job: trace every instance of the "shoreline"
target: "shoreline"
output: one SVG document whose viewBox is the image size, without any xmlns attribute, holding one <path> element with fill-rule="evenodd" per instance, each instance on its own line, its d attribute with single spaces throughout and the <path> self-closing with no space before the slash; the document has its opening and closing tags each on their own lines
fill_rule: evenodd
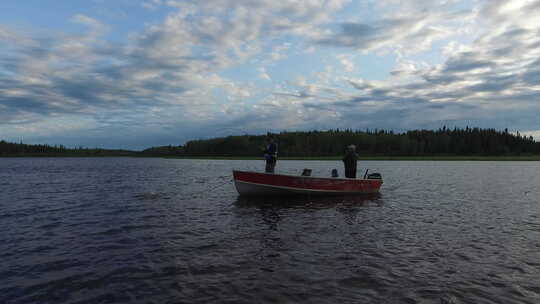
<svg viewBox="0 0 540 304">
<path fill-rule="evenodd" d="M 520 156 L 362 156 L 359 157 L 358 161 L 540 161 L 540 155 L 524 155 Z M 0 158 L 87 158 L 121 157 L 144 158 L 154 158 L 177 159 L 212 160 L 265 160 L 261 157 L 235 156 L 171 156 L 149 155 L 12 155 L 8 156 L 0 156 Z M 279 157 L 278 160 L 292 160 L 315 161 L 341 161 L 342 156 L 331 156 L 317 157 Z"/>
</svg>

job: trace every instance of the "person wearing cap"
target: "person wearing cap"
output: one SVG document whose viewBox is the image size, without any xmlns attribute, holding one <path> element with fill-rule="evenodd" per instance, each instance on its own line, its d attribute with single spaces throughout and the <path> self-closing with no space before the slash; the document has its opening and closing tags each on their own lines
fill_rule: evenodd
<svg viewBox="0 0 540 304">
<path fill-rule="evenodd" d="M 345 176 L 348 178 L 356 178 L 357 165 L 358 155 L 356 152 L 356 146 L 354 145 L 349 145 L 347 148 L 345 155 L 343 158 L 344 165 L 345 169 Z"/>
<path fill-rule="evenodd" d="M 264 156 L 266 160 L 266 165 L 265 172 L 268 173 L 274 173 L 274 169 L 276 165 L 277 159 L 277 145 L 274 141 L 274 140 L 272 136 L 268 136 L 266 140 L 267 144 L 266 148 L 264 151 Z"/>
</svg>

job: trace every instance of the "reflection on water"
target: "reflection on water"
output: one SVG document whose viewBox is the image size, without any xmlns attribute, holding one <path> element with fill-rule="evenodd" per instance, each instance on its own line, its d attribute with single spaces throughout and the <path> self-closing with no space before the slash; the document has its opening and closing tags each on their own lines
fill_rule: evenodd
<svg viewBox="0 0 540 304">
<path fill-rule="evenodd" d="M 256 208 L 260 211 L 263 221 L 268 224 L 270 229 L 276 230 L 280 217 L 280 209 L 299 209 L 307 211 L 312 210 L 312 211 L 332 208 L 345 215 L 344 219 L 346 223 L 353 223 L 356 213 L 363 208 L 372 206 L 379 207 L 383 205 L 382 195 L 379 192 L 374 194 L 369 194 L 350 196 L 305 196 L 301 195 L 285 197 L 273 196 L 264 197 L 250 196 L 238 196 L 234 204 L 239 208 Z"/>
<path fill-rule="evenodd" d="M 378 193 L 373 194 L 369 194 L 349 196 L 312 196 L 306 195 L 288 196 L 284 197 L 276 196 L 259 197 L 255 196 L 238 196 L 234 204 L 239 207 L 264 207 L 285 208 L 308 209 L 316 209 L 335 208 L 339 206 L 347 206 L 351 207 L 358 206 L 382 206 L 383 204 L 382 194 Z"/>
</svg>

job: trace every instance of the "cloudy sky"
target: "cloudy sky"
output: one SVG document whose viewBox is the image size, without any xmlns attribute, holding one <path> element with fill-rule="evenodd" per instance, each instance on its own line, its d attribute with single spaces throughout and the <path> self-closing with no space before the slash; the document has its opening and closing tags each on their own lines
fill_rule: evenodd
<svg viewBox="0 0 540 304">
<path fill-rule="evenodd" d="M 506 128 L 540 138 L 540 0 L 244 0 L 1 0 L 0 5 L 0 139 L 19 142 L 60 144 L 78 146 L 140 149 L 156 145 L 181 144 L 191 139 L 272 131 L 342 128 L 380 128 L 401 131 L 421 128 L 434 129 L 444 126 Z"/>
</svg>

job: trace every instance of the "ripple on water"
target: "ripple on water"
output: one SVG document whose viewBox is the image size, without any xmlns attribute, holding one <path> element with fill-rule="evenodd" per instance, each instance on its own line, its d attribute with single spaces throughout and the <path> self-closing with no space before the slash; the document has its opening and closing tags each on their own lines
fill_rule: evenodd
<svg viewBox="0 0 540 304">
<path fill-rule="evenodd" d="M 232 168 L 251 169 L 262 167 L 259 161 L 220 161 L 112 158 L 87 159 L 6 159 L 0 174 L 0 231 L 3 237 L 0 247 L 1 303 L 373 303 L 540 303 L 539 208 L 539 163 L 441 162 L 363 162 L 359 164 L 381 172 L 386 179 L 381 194 L 361 197 L 239 198 L 229 180 Z M 280 169 L 295 174 L 308 166 L 316 174 L 326 174 L 341 164 L 337 162 L 282 161 Z M 506 183 L 510 175 L 515 183 Z"/>
</svg>

